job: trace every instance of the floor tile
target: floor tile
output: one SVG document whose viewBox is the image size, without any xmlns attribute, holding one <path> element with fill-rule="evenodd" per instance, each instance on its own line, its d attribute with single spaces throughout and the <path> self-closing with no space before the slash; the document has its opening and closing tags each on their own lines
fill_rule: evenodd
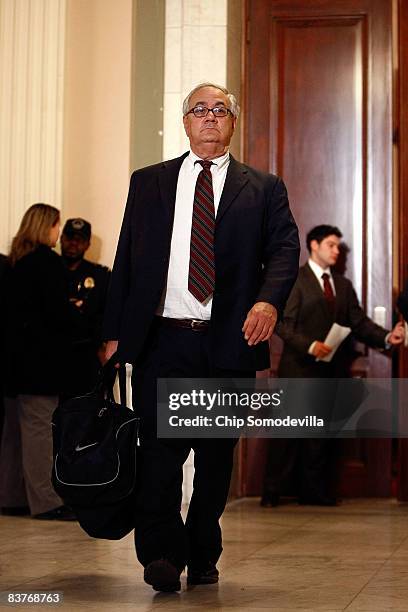
<svg viewBox="0 0 408 612">
<path fill-rule="evenodd" d="M 136 559 L 132 534 L 117 543 L 89 538 L 76 523 L 42 522 L 23 517 L 0 517 L 0 590 L 64 591 L 64 605 L 57 608 L 68 612 L 132 610 L 146 612 L 158 609 L 168 612 L 184 610 L 258 612 L 265 610 L 281 611 L 330 612 L 345 610 L 352 612 L 408 612 L 408 506 L 391 500 L 347 500 L 337 508 L 321 508 L 288 503 L 272 509 L 259 507 L 259 498 L 249 498 L 230 503 L 222 519 L 224 552 L 218 565 L 222 577 L 218 585 L 187 587 L 184 573 L 181 593 L 167 594 L 156 593 L 142 581 L 143 572 Z M 39 610 L 38 606 L 26 606 L 25 610 Z"/>
</svg>

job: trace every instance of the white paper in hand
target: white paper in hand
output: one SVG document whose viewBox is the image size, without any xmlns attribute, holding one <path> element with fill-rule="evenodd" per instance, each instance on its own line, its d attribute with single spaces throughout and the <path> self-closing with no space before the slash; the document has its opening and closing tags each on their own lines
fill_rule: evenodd
<svg viewBox="0 0 408 612">
<path fill-rule="evenodd" d="M 340 345 L 344 340 L 351 332 L 351 328 L 340 325 L 334 322 L 326 337 L 324 343 L 332 348 L 332 351 L 325 357 L 320 359 L 316 357 L 316 361 L 321 361 L 330 362 L 335 353 Z"/>
</svg>

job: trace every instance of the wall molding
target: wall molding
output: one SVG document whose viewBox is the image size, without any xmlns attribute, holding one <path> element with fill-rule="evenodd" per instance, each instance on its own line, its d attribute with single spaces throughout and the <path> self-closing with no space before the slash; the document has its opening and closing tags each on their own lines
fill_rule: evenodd
<svg viewBox="0 0 408 612">
<path fill-rule="evenodd" d="M 65 0 L 1 0 L 0 5 L 0 207 L 2 221 L 0 225 L 0 252 L 7 252 L 11 239 L 15 233 L 25 210 L 34 202 L 42 201 L 61 208 L 63 101 L 65 25 Z"/>
</svg>

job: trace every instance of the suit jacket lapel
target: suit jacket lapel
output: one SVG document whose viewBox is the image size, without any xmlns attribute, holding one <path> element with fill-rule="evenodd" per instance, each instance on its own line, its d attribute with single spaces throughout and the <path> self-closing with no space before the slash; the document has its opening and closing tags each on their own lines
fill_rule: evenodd
<svg viewBox="0 0 408 612">
<path fill-rule="evenodd" d="M 216 217 L 216 223 L 219 223 L 221 219 L 241 190 L 248 181 L 247 169 L 230 155 L 230 159 L 225 182 Z"/>
<path fill-rule="evenodd" d="M 315 295 L 318 299 L 318 303 L 320 304 L 325 317 L 331 319 L 329 320 L 334 320 L 334 316 L 330 310 L 325 297 L 321 286 L 319 282 L 311 268 L 307 262 L 304 267 L 307 275 L 308 289 L 311 295 Z"/>
<path fill-rule="evenodd" d="M 179 172 L 183 161 L 188 154 L 188 151 L 180 157 L 169 161 L 163 162 L 159 174 L 159 186 L 161 198 L 170 220 L 173 221 L 178 178 Z M 245 167 L 230 156 L 230 161 L 224 186 L 216 217 L 217 224 L 248 181 L 247 171 Z"/>
<path fill-rule="evenodd" d="M 188 154 L 188 151 L 180 157 L 172 160 L 163 162 L 159 174 L 159 186 L 161 199 L 164 205 L 165 210 L 171 223 L 173 222 L 178 178 L 179 172 L 183 161 Z"/>
<path fill-rule="evenodd" d="M 343 283 L 339 283 L 338 280 L 338 275 L 334 274 L 333 275 L 333 280 L 335 288 L 336 296 L 336 307 L 335 311 L 337 317 L 337 314 L 340 310 L 340 305 L 344 303 L 345 299 L 344 294 L 344 287 Z"/>
</svg>

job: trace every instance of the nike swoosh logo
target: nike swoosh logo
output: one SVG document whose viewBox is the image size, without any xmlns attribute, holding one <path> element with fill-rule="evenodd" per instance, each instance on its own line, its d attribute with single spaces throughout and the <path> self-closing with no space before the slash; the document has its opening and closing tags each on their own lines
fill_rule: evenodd
<svg viewBox="0 0 408 612">
<path fill-rule="evenodd" d="M 75 449 L 75 451 L 79 452 L 80 451 L 93 446 L 98 444 L 98 442 L 97 442 L 86 445 L 82 446 L 81 446 L 78 444 Z"/>
</svg>

